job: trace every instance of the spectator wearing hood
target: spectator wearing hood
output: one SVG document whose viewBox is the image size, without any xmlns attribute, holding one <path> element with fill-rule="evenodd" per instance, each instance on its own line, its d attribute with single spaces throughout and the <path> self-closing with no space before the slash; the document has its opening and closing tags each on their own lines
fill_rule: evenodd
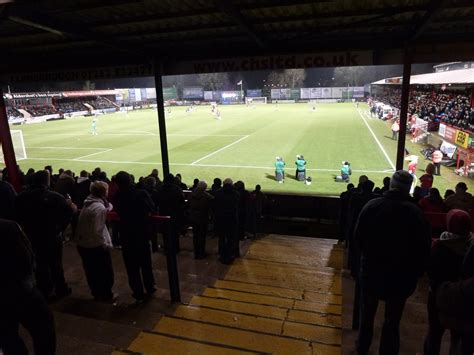
<svg viewBox="0 0 474 355">
<path fill-rule="evenodd" d="M 439 312 L 436 305 L 436 296 L 438 289 L 443 282 L 455 282 L 461 279 L 463 272 L 463 265 L 465 257 L 471 245 L 471 219 L 468 213 L 459 209 L 453 209 L 446 215 L 447 230 L 441 234 L 440 240 L 435 242 L 432 247 L 429 261 L 428 274 L 430 282 L 430 289 L 427 306 L 428 304 L 429 327 L 428 334 L 425 340 L 424 349 L 424 355 L 438 355 L 440 352 L 441 341 L 445 329 L 440 321 Z M 456 348 L 455 343 L 460 340 L 460 335 L 451 330 L 451 347 Z"/>
<path fill-rule="evenodd" d="M 415 290 L 418 279 L 425 271 L 431 243 L 429 226 L 423 217 L 422 211 L 410 200 L 409 192 L 414 178 L 406 171 L 400 170 L 393 174 L 390 184 L 390 190 L 381 197 L 369 201 L 364 207 L 359 215 L 354 234 L 354 239 L 358 246 L 361 254 L 359 275 L 360 291 L 360 314 L 359 333 L 357 343 L 357 354 L 368 354 L 372 339 L 375 314 L 380 300 L 385 301 L 385 316 L 379 348 L 379 354 L 392 355 L 398 354 L 400 343 L 399 326 L 406 300 Z"/>
<path fill-rule="evenodd" d="M 455 193 L 447 198 L 445 202 L 448 210 L 456 209 L 460 209 L 469 212 L 474 206 L 473 202 L 473 198 L 471 194 L 467 192 L 468 189 L 466 184 L 463 182 L 459 182 L 455 188 Z"/>
<path fill-rule="evenodd" d="M 88 284 L 92 294 L 95 300 L 109 302 L 114 301 L 116 297 L 113 293 L 112 289 L 114 282 L 114 275 L 110 250 L 113 248 L 111 238 L 106 224 L 107 212 L 112 211 L 112 205 L 107 201 L 108 185 L 102 181 L 96 181 L 90 185 L 90 194 L 85 200 L 78 221 L 75 237 L 75 241 L 77 245 L 77 249 L 81 257 Z"/>
</svg>

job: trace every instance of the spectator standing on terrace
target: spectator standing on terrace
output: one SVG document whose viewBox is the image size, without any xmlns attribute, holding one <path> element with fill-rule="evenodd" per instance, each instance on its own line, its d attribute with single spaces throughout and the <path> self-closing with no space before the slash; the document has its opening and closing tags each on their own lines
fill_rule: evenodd
<svg viewBox="0 0 474 355">
<path fill-rule="evenodd" d="M 428 270 L 430 282 L 430 292 L 428 298 L 429 329 L 424 346 L 424 355 L 439 355 L 440 351 L 441 341 L 445 329 L 441 323 L 439 316 L 439 312 L 436 305 L 436 294 L 440 285 L 444 282 L 455 282 L 461 279 L 463 270 L 463 262 L 468 251 L 471 245 L 471 219 L 469 214 L 463 210 L 455 209 L 449 212 L 446 217 L 447 231 L 441 234 L 440 240 L 434 243 L 431 252 Z M 461 335 L 451 330 L 451 350 L 454 350 L 461 337 Z M 472 350 L 468 353 L 472 354 Z"/>
<path fill-rule="evenodd" d="M 83 205 L 84 201 L 90 193 L 90 188 L 91 182 L 89 178 L 89 174 L 85 170 L 81 170 L 80 175 L 77 179 L 74 189 L 74 193 L 72 194 L 73 198 L 73 202 L 77 205 L 79 209 L 81 209 Z"/>
<path fill-rule="evenodd" d="M 203 259 L 206 255 L 205 250 L 207 230 L 208 230 L 209 217 L 211 201 L 214 197 L 206 192 L 207 184 L 203 181 L 199 181 L 196 188 L 193 191 L 189 200 L 189 216 L 193 231 L 193 235 L 194 255 L 195 259 Z"/>
<path fill-rule="evenodd" d="M 72 201 L 68 200 L 58 193 L 49 190 L 49 172 L 43 170 L 35 173 L 32 185 L 18 195 L 15 202 L 16 217 L 30 240 L 36 256 L 36 275 L 38 286 L 46 299 L 54 294 L 58 299 L 68 295 L 72 292 L 65 280 L 62 262 L 63 252 L 63 245 L 62 232 L 70 222 L 72 215 L 76 208 Z"/>
<path fill-rule="evenodd" d="M 222 187 L 222 182 L 220 178 L 214 178 L 210 193 L 213 195 L 215 195 L 215 192 L 221 189 Z"/>
<path fill-rule="evenodd" d="M 399 325 L 406 300 L 415 290 L 418 278 L 423 274 L 429 254 L 431 241 L 429 227 L 424 218 L 421 209 L 411 202 L 409 193 L 413 178 L 408 172 L 401 170 L 394 173 L 391 179 L 390 190 L 382 197 L 374 199 L 367 203 L 360 213 L 354 235 L 354 240 L 359 246 L 361 252 L 360 269 L 360 280 L 361 296 L 359 333 L 357 343 L 357 354 L 368 354 L 373 334 L 374 320 L 379 301 L 385 301 L 385 318 L 380 343 L 379 353 L 386 355 L 398 354 L 400 341 L 399 332 Z"/>
<path fill-rule="evenodd" d="M 196 178 L 193 180 L 193 184 L 190 189 L 192 191 L 193 191 L 197 188 L 199 181 L 200 180 Z"/>
<path fill-rule="evenodd" d="M 113 294 L 112 289 L 114 282 L 114 275 L 110 250 L 113 248 L 112 242 L 106 224 L 107 212 L 112 211 L 112 206 L 107 200 L 108 186 L 105 182 L 97 181 L 90 185 L 90 194 L 85 200 L 79 217 L 74 240 L 76 242 L 78 251 L 81 257 L 88 284 L 91 291 L 92 295 L 96 301 L 112 302 L 117 297 Z"/>
<path fill-rule="evenodd" d="M 5 219 L 14 220 L 14 204 L 16 196 L 16 193 L 12 185 L 6 181 L 0 180 L 0 219 Z"/>
<path fill-rule="evenodd" d="M 446 208 L 444 204 L 444 202 L 437 188 L 431 188 L 428 195 L 420 200 L 419 204 L 423 212 L 438 213 L 442 213 L 444 212 Z"/>
<path fill-rule="evenodd" d="M 53 316 L 40 292 L 36 286 L 34 273 L 35 259 L 30 243 L 20 228 L 15 222 L 0 219 L 0 283 L 2 287 L 0 294 L 0 347 L 5 355 L 27 354 L 28 350 L 19 334 L 19 327 L 20 323 L 29 333 L 33 341 L 34 354 L 55 354 L 56 346 L 56 336 Z"/>
<path fill-rule="evenodd" d="M 349 205 L 349 201 L 351 196 L 354 189 L 354 185 L 350 182 L 347 186 L 347 190 L 340 194 L 340 200 L 339 217 L 338 215 L 339 223 L 339 242 L 346 240 L 347 235 L 348 223 Z"/>
<path fill-rule="evenodd" d="M 181 174 L 177 173 L 175 177 L 175 182 L 179 188 L 180 187 L 183 190 L 188 190 L 188 186 L 182 182 L 182 178 Z"/>
<path fill-rule="evenodd" d="M 183 225 L 184 225 L 184 212 L 185 202 L 182 189 L 176 184 L 177 179 L 172 174 L 168 174 L 164 179 L 164 183 L 159 194 L 160 201 L 159 212 L 162 215 L 171 217 L 171 228 L 172 234 L 170 237 L 174 238 L 176 243 L 176 252 L 179 252 L 180 248 L 179 236 Z"/>
<path fill-rule="evenodd" d="M 124 262 L 127 272 L 130 287 L 137 303 L 143 302 L 145 298 L 150 296 L 156 292 L 154 276 L 153 277 L 150 242 L 150 225 L 149 216 L 155 212 L 155 207 L 151 198 L 145 190 L 137 189 L 133 186 L 131 176 L 123 170 L 116 174 L 115 179 L 119 189 L 115 196 L 114 203 L 115 208 L 120 218 L 119 230 Z"/>
<path fill-rule="evenodd" d="M 72 171 L 70 170 L 65 170 L 64 172 L 60 174 L 54 188 L 54 190 L 62 195 L 67 198 L 69 195 L 69 197 L 73 195 L 74 194 L 75 182 Z"/>
<path fill-rule="evenodd" d="M 443 157 L 443 153 L 438 149 L 437 149 L 433 151 L 432 156 L 432 160 L 435 168 L 434 175 L 440 176 L 441 175 L 440 172 L 441 162 Z"/>
<path fill-rule="evenodd" d="M 448 211 L 454 209 L 460 209 L 469 212 L 474 206 L 473 196 L 467 192 L 467 185 L 463 182 L 459 182 L 455 188 L 455 193 L 447 198 L 445 202 Z"/>
<path fill-rule="evenodd" d="M 261 229 L 261 223 L 267 199 L 266 195 L 261 191 L 261 185 L 256 185 L 254 191 L 250 194 L 249 199 L 249 212 L 248 219 L 250 219 L 249 224 L 249 233 L 250 231 L 255 239 L 257 235 Z"/>
<path fill-rule="evenodd" d="M 381 192 L 382 194 L 388 191 L 390 187 L 390 177 L 385 177 L 383 180 L 383 187 L 381 188 Z"/>
<path fill-rule="evenodd" d="M 237 232 L 238 228 L 238 210 L 239 196 L 233 187 L 233 182 L 229 177 L 223 181 L 223 188 L 216 192 L 215 197 L 215 229 L 216 233 L 219 237 L 219 258 L 222 264 L 231 264 L 235 257 L 236 246 L 239 247 L 239 241 Z"/>
<path fill-rule="evenodd" d="M 435 170 L 434 164 L 429 163 L 425 169 L 425 174 L 422 175 L 419 179 L 419 180 L 421 184 L 421 193 L 422 197 L 423 197 L 427 196 L 433 184 L 434 178 L 433 174 Z"/>
<path fill-rule="evenodd" d="M 247 213 L 249 196 L 249 192 L 245 188 L 244 182 L 239 180 L 234 185 L 235 190 L 239 193 L 238 217 L 238 236 L 239 240 L 245 240 L 245 233 L 247 218 Z M 240 257 L 240 254 L 238 246 L 236 247 L 235 254 L 236 257 Z"/>
</svg>

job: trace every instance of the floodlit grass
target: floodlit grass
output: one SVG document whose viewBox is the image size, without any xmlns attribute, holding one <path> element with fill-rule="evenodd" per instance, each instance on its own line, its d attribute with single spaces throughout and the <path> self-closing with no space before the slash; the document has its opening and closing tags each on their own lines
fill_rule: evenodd
<svg viewBox="0 0 474 355">
<path fill-rule="evenodd" d="M 341 104 L 318 104 L 314 113 L 309 104 L 275 104 L 259 105 L 253 108 L 240 105 L 219 107 L 223 120 L 216 120 L 210 111 L 210 106 L 202 106 L 187 114 L 184 107 L 171 107 L 172 113 L 167 119 L 169 154 L 172 173 L 181 173 L 185 182 L 190 185 L 195 177 L 208 181 L 209 185 L 214 177 L 243 180 L 249 190 L 256 184 L 261 184 L 264 190 L 319 194 L 337 194 L 346 189 L 346 184 L 333 182 L 343 160 L 350 161 L 353 171 L 352 181 L 356 182 L 360 174 L 367 174 L 379 187 L 384 176 L 389 176 L 396 159 L 396 142 L 391 139 L 391 132 L 388 124 L 369 116 L 367 106 L 361 104 L 358 111 L 353 103 Z M 38 169 L 50 164 L 56 171 L 60 168 L 71 169 L 78 174 L 81 169 L 91 170 L 98 166 L 112 175 L 121 170 L 126 170 L 137 176 L 147 175 L 154 168 L 162 169 L 156 110 L 143 110 L 127 113 L 118 113 L 101 116 L 98 123 L 98 136 L 91 136 L 91 117 L 86 117 L 14 127 L 23 131 L 28 159 L 19 162 L 24 171 L 31 167 Z M 313 183 L 308 186 L 294 179 L 294 162 L 297 154 L 303 154 L 307 161 L 308 175 L 313 178 Z M 441 178 L 436 176 L 434 186 L 443 190 L 453 187 L 460 178 L 443 166 Z M 275 182 L 273 165 L 276 156 L 282 156 L 287 164 L 287 179 L 283 185 Z M 408 142 L 409 152 L 418 154 L 421 147 Z M 420 157 L 418 177 L 428 163 Z M 377 144 L 364 119 L 379 140 L 381 147 Z M 471 186 L 471 179 L 462 179 Z"/>
</svg>

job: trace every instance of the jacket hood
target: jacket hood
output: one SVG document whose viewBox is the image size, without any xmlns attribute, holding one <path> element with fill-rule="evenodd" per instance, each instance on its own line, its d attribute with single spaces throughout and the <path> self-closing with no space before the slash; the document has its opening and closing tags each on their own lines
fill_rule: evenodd
<svg viewBox="0 0 474 355">
<path fill-rule="evenodd" d="M 96 197 L 92 195 L 89 195 L 85 200 L 83 206 L 85 207 L 89 206 L 94 203 L 100 203 L 105 206 L 105 205 L 104 201 L 100 198 Z"/>
<path fill-rule="evenodd" d="M 467 236 L 470 234 L 471 226 L 471 220 L 470 215 L 466 212 L 462 210 L 458 209 L 454 209 L 449 211 L 446 217 L 447 228 L 448 232 L 462 236 Z"/>
</svg>

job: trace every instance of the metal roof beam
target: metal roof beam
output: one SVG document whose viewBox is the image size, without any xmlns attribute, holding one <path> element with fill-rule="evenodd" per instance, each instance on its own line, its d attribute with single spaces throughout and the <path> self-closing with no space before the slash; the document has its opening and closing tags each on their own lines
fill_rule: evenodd
<svg viewBox="0 0 474 355">
<path fill-rule="evenodd" d="M 438 12 L 444 8 L 445 6 L 449 4 L 449 0 L 432 0 L 426 10 L 426 12 L 416 27 L 407 42 L 412 42 L 416 40 L 430 24 Z"/>
<path fill-rule="evenodd" d="M 259 47 L 263 48 L 267 48 L 268 46 L 262 38 L 258 35 L 253 27 L 247 20 L 240 12 L 232 1 L 219 0 L 217 4 L 219 9 L 233 20 L 235 21 L 238 26 L 248 34 Z"/>
<path fill-rule="evenodd" d="M 147 56 L 147 54 L 141 50 L 144 48 L 129 45 L 125 46 L 114 39 L 108 38 L 100 34 L 89 31 L 85 29 L 79 29 L 74 26 L 62 23 L 60 23 L 56 20 L 43 15 L 39 15 L 31 13 L 23 13 L 12 8 L 12 10 L 8 14 L 8 19 L 14 22 L 60 36 L 64 38 L 86 40 L 95 42 L 114 49 L 116 50 L 130 52 L 136 55 Z"/>
</svg>

